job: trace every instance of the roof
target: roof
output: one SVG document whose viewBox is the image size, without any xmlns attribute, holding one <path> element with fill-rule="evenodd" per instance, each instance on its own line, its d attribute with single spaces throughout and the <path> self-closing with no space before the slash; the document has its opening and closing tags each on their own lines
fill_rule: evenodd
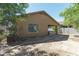
<svg viewBox="0 0 79 59">
<path fill-rule="evenodd" d="M 44 11 L 38 11 L 36 12 L 32 12 L 27 14 L 27 15 L 38 14 L 44 14 L 51 18 L 51 19 L 59 25 L 60 25 L 57 21 L 46 12 Z"/>
</svg>

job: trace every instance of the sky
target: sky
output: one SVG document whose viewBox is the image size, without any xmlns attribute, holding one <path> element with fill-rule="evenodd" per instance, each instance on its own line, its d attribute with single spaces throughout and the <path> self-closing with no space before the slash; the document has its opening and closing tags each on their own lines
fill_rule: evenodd
<svg viewBox="0 0 79 59">
<path fill-rule="evenodd" d="M 45 11 L 52 17 L 56 20 L 60 22 L 61 20 L 62 22 L 64 18 L 59 16 L 60 12 L 61 12 L 66 8 L 70 6 L 70 4 L 68 3 L 30 3 L 28 8 L 26 9 L 27 13 L 39 11 L 44 10 Z"/>
</svg>

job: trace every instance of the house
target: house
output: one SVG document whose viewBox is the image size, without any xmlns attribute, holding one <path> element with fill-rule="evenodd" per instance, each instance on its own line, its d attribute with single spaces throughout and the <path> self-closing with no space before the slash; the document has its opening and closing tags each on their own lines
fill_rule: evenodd
<svg viewBox="0 0 79 59">
<path fill-rule="evenodd" d="M 59 23 L 45 12 L 46 11 L 37 11 L 39 12 L 35 12 L 29 13 L 25 16 L 21 18 L 17 18 L 23 20 L 21 21 L 17 21 L 16 26 L 17 30 L 16 34 L 18 35 L 16 36 L 23 37 L 27 37 L 40 36 L 44 36 L 50 34 L 57 34 L 58 29 L 59 25 Z"/>
</svg>

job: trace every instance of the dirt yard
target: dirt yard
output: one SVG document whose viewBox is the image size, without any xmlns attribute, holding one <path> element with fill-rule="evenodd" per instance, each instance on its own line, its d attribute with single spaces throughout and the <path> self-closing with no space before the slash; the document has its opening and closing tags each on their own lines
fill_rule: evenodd
<svg viewBox="0 0 79 59">
<path fill-rule="evenodd" d="M 39 37 L 33 38 L 29 38 L 24 42 L 18 45 L 10 46 L 11 45 L 6 45 L 5 48 L 0 47 L 1 48 L 0 51 L 0 55 L 7 56 L 19 56 L 17 55 L 22 56 L 27 56 L 25 55 L 30 56 L 79 56 L 79 36 L 77 35 L 78 36 L 71 35 L 67 36 L 69 35 L 53 35 L 53 36 Z"/>
</svg>

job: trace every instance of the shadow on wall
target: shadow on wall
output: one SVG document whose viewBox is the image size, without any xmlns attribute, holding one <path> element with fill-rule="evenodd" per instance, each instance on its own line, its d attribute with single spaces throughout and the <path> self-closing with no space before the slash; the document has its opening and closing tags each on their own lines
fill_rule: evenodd
<svg viewBox="0 0 79 59">
<path fill-rule="evenodd" d="M 20 38 L 21 37 L 12 36 L 7 38 L 7 44 L 10 45 L 29 45 L 42 43 L 55 42 L 68 40 L 69 36 L 70 35 L 52 35 L 50 36 L 38 37 L 23 38 L 22 37 Z"/>
</svg>

